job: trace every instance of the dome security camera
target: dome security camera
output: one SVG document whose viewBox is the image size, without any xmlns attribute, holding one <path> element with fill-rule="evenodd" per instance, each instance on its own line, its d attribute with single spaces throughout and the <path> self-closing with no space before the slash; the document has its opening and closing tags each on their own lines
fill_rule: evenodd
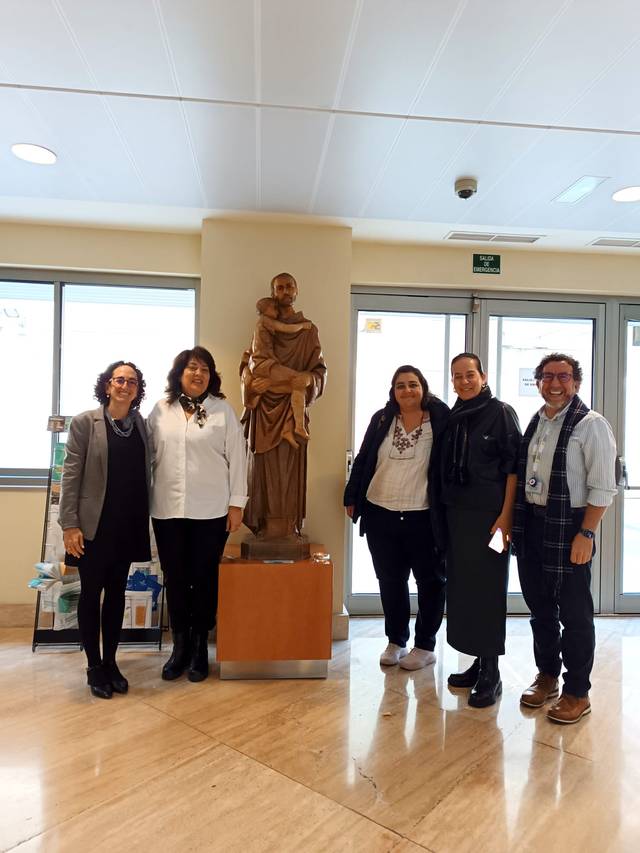
<svg viewBox="0 0 640 853">
<path fill-rule="evenodd" d="M 477 192 L 478 184 L 476 178 L 464 177 L 456 180 L 455 185 L 455 192 L 458 197 L 462 199 L 468 199 Z"/>
</svg>

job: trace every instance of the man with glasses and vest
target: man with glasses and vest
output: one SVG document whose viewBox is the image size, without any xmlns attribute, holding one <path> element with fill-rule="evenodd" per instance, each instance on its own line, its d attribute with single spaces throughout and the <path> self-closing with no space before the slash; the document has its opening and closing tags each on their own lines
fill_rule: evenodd
<svg viewBox="0 0 640 853">
<path fill-rule="evenodd" d="M 547 718 L 558 723 L 576 723 L 591 710 L 589 698 L 590 676 L 594 660 L 595 638 L 591 590 L 591 563 L 595 548 L 594 538 L 598 525 L 616 493 L 615 472 L 616 445 L 610 425 L 600 414 L 588 408 L 578 395 L 583 372 L 577 360 L 563 353 L 553 353 L 544 357 L 535 370 L 536 384 L 545 404 L 532 418 L 521 442 L 518 467 L 518 481 L 513 530 L 522 593 L 530 611 L 535 660 L 539 671 L 533 683 L 521 696 L 521 704 L 535 708 L 542 707 L 549 699 L 557 699 L 547 710 Z M 558 681 L 563 664 L 565 668 L 563 691 L 558 699 Z"/>
</svg>

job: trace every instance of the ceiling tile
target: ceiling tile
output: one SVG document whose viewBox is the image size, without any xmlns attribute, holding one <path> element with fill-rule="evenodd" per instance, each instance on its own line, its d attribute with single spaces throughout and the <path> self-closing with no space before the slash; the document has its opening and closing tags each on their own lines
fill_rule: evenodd
<svg viewBox="0 0 640 853">
<path fill-rule="evenodd" d="M 97 96 L 66 93 L 31 92 L 28 97 L 47 124 L 55 128 L 61 147 L 57 152 L 61 161 L 65 161 L 80 174 L 91 191 L 84 197 L 113 201 L 139 203 L 147 201 L 146 189 L 127 151 L 126 146 L 109 116 L 105 101 Z"/>
<path fill-rule="evenodd" d="M 461 17 L 446 44 L 422 96 L 414 108 L 416 114 L 452 117 L 481 118 L 486 115 L 504 87 L 508 85 L 523 59 L 537 42 L 559 4 L 558 0 L 539 0 L 535 4 L 525 0 L 492 0 L 488 10 L 486 3 L 467 3 Z M 494 110 L 492 116 L 510 121 L 509 113 L 497 115 Z"/>
<path fill-rule="evenodd" d="M 465 125 L 444 123 L 409 121 L 403 130 L 382 174 L 361 215 L 371 217 L 408 219 L 432 186 L 441 178 L 443 166 L 474 132 L 474 128 Z"/>
<path fill-rule="evenodd" d="M 129 99 L 111 96 L 107 101 L 134 157 L 145 186 L 147 203 L 204 207 L 206 203 L 198 178 L 195 159 L 192 154 L 184 116 L 180 105 L 172 102 Z"/>
<path fill-rule="evenodd" d="M 250 101 L 255 100 L 254 29 L 254 0 L 157 0 L 167 30 L 171 53 L 174 59 L 181 96 L 189 97 Z"/>
<path fill-rule="evenodd" d="M 357 216 L 383 164 L 387 153 L 395 137 L 402 126 L 402 120 L 354 116 L 337 116 L 319 184 L 316 203 L 313 212 L 320 214 L 342 216 Z"/>
<path fill-rule="evenodd" d="M 91 88 L 92 80 L 61 18 L 52 3 L 39 0 L 2 0 L 0 11 L 0 73 L 4 82 L 17 82 L 22 84 L 78 88 Z"/>
<path fill-rule="evenodd" d="M 206 207 L 254 210 L 256 203 L 256 108 L 202 104 L 186 104 L 185 108 L 194 142 L 194 146 L 206 193 Z"/>
<path fill-rule="evenodd" d="M 307 105 L 326 108 L 333 106 L 337 95 L 342 66 L 346 55 L 355 4 L 355 0 L 288 0 L 270 0 L 261 4 L 262 60 L 262 98 L 266 103 Z"/>
<path fill-rule="evenodd" d="M 494 119 L 525 122 L 568 124 L 567 118 L 577 102 L 638 35 L 640 31 L 640 5 L 634 0 L 610 0 L 604 7 L 601 0 L 582 0 L 567 6 L 565 13 L 558 19 L 554 28 L 540 45 L 522 71 L 500 98 L 496 100 L 488 115 Z M 585 123 L 586 126 L 599 127 L 597 109 Z M 537 3 L 530 8 L 537 12 Z"/>
<path fill-rule="evenodd" d="M 317 114 L 299 111 L 263 109 L 261 119 L 261 206 L 263 210 L 297 212 L 307 212 L 311 200 L 316 175 L 330 118 L 327 114 Z"/>
<path fill-rule="evenodd" d="M 435 54 L 456 7 L 450 0 L 433 0 L 429 3 L 419 0 L 406 0 L 400 3 L 391 3 L 386 0 L 369 0 L 363 6 L 340 103 L 342 108 L 405 114 L 409 111 L 433 60 Z"/>
<path fill-rule="evenodd" d="M 177 94 L 162 37 L 160 23 L 154 9 L 154 4 L 148 0 L 111 0 L 107 3 L 94 3 L 83 0 L 59 0 L 59 4 L 81 48 L 82 52 L 99 88 L 103 90 L 161 94 Z"/>
</svg>

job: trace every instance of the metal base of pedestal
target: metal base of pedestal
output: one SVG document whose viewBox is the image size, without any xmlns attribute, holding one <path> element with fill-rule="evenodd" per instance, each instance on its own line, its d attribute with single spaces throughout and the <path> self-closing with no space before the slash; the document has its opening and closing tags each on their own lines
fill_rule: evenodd
<svg viewBox="0 0 640 853">
<path fill-rule="evenodd" d="M 242 679 L 290 679 L 313 678 L 326 678 L 328 673 L 328 660 L 274 660 L 272 661 L 220 661 L 219 666 L 219 676 L 221 680 Z"/>
</svg>

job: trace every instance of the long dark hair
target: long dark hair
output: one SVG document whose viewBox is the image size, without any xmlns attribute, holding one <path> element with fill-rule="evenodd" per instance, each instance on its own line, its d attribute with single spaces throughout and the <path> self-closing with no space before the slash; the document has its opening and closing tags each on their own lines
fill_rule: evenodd
<svg viewBox="0 0 640 853">
<path fill-rule="evenodd" d="M 428 403 L 432 396 L 426 379 L 420 370 L 416 366 L 405 364 L 397 368 L 392 377 L 388 402 L 391 406 L 394 413 L 398 414 L 400 410 L 399 406 L 395 397 L 395 384 L 398 376 L 402 373 L 413 373 L 418 379 L 422 387 L 423 396 L 422 394 L 421 407 L 425 411 L 428 407 Z"/>
<path fill-rule="evenodd" d="M 167 386 L 165 390 L 168 402 L 172 403 L 176 401 L 182 392 L 181 378 L 187 365 L 191 359 L 196 359 L 206 364 L 211 372 L 207 392 L 217 398 L 224 399 L 225 395 L 221 391 L 221 377 L 217 370 L 212 354 L 205 348 L 198 345 L 191 349 L 181 351 L 175 358 L 171 369 L 167 377 Z"/>
<path fill-rule="evenodd" d="M 136 396 L 130 404 L 130 411 L 139 409 L 140 404 L 145 396 L 145 390 L 146 384 L 141 371 L 134 363 L 126 361 L 121 360 L 113 362 L 103 372 L 98 375 L 94 388 L 94 396 L 99 402 L 105 406 L 109 404 L 109 398 L 106 392 L 106 384 L 112 378 L 114 370 L 122 366 L 128 366 L 134 370 L 138 381 L 137 392 Z"/>
</svg>

